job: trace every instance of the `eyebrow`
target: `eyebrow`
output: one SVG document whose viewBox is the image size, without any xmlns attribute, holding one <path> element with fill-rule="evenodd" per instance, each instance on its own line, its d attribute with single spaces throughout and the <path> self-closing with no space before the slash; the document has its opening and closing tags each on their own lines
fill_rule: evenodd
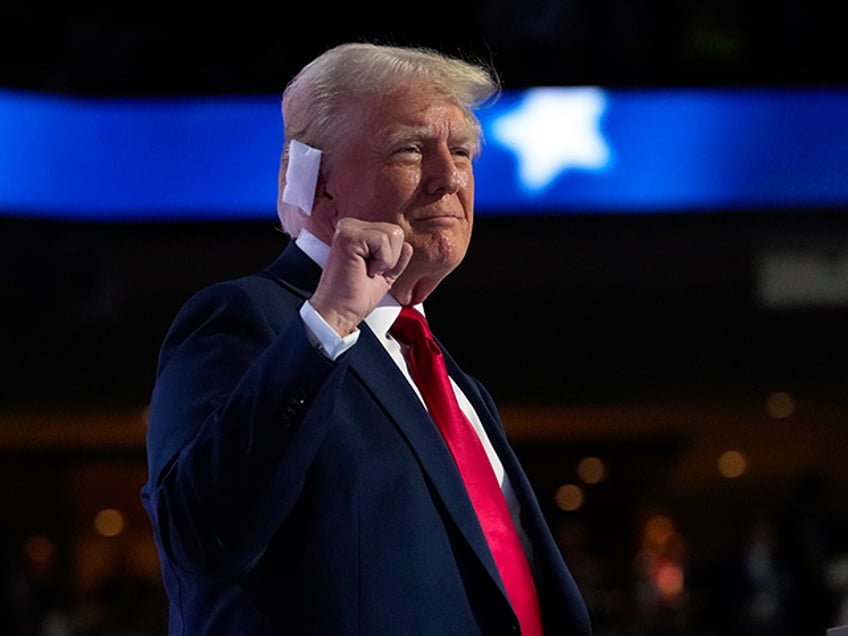
<svg viewBox="0 0 848 636">
<path fill-rule="evenodd" d="M 424 126 L 420 126 L 408 127 L 404 126 L 399 129 L 388 132 L 383 136 L 383 140 L 390 146 L 396 145 L 411 140 L 427 140 L 436 138 L 439 135 L 434 135 L 431 128 Z M 449 142 L 469 145 L 474 150 L 479 149 L 479 141 L 475 136 L 472 130 L 469 129 L 464 131 L 456 131 L 451 133 L 449 137 Z"/>
</svg>

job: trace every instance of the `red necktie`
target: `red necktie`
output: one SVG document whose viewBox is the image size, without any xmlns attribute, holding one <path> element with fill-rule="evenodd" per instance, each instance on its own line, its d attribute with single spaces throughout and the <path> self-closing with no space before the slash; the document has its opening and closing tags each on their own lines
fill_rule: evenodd
<svg viewBox="0 0 848 636">
<path fill-rule="evenodd" d="M 428 409 L 448 445 L 461 474 L 515 612 L 518 617 L 522 636 L 538 636 L 542 634 L 541 615 L 535 586 L 528 562 L 496 476 L 479 437 L 459 407 L 446 370 L 442 352 L 434 340 L 424 317 L 417 311 L 409 307 L 403 307 L 391 330 L 392 335 L 409 346 L 409 365 L 411 374 L 421 392 Z"/>
</svg>

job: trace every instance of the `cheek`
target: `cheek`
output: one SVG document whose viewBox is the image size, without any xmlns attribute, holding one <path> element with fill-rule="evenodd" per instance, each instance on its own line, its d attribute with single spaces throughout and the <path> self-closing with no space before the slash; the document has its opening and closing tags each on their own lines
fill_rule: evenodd
<svg viewBox="0 0 848 636">
<path fill-rule="evenodd" d="M 397 174 L 380 182 L 373 192 L 372 200 L 378 209 L 375 213 L 379 214 L 382 220 L 391 220 L 397 222 L 407 208 L 415 202 L 420 186 L 420 175 L 411 170 L 401 174 Z"/>
<path fill-rule="evenodd" d="M 472 215 L 474 207 L 475 191 L 475 184 L 473 174 L 465 174 L 465 185 L 460 189 L 459 194 L 461 200 L 464 208 L 466 211 L 470 219 Z"/>
<path fill-rule="evenodd" d="M 349 215 L 368 221 L 394 221 L 402 197 L 397 194 L 398 187 L 390 181 L 378 179 L 359 179 L 350 182 L 344 192 L 343 199 L 343 206 L 347 211 Z"/>
<path fill-rule="evenodd" d="M 422 181 L 420 170 L 409 170 L 404 172 L 395 179 L 393 184 L 397 193 L 400 198 L 409 198 L 420 188 Z"/>
<path fill-rule="evenodd" d="M 474 178 L 473 173 L 469 170 L 458 170 L 456 180 L 457 185 L 460 190 L 465 190 L 470 191 L 471 195 L 473 195 L 474 185 Z"/>
</svg>

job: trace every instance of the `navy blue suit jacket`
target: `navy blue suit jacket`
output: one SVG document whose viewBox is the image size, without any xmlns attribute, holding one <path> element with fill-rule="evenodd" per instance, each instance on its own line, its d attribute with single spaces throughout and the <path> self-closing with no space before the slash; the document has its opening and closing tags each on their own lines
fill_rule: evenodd
<svg viewBox="0 0 848 636">
<path fill-rule="evenodd" d="M 178 313 L 163 343 L 150 410 L 148 440 L 149 479 L 142 489 L 142 500 L 151 519 L 170 605 L 170 635 L 263 635 L 464 636 L 517 632 L 517 623 L 452 458 L 426 411 L 373 333 L 363 324 L 358 342 L 333 363 L 309 343 L 297 310 L 317 284 L 321 270 L 292 242 L 266 271 L 206 288 L 193 296 Z M 546 524 L 532 488 L 509 445 L 495 407 L 487 392 L 448 357 L 449 371 L 477 409 L 520 501 L 524 527 L 533 545 L 533 565 L 548 635 L 589 636 L 590 630 L 586 607 Z"/>
</svg>

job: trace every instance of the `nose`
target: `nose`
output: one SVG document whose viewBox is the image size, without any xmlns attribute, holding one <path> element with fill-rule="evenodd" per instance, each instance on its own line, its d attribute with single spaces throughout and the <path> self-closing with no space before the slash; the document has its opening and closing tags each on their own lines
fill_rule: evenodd
<svg viewBox="0 0 848 636">
<path fill-rule="evenodd" d="M 457 165 L 454 157 L 448 148 L 441 148 L 428 155 L 425 159 L 423 176 L 425 191 L 429 194 L 442 196 L 455 193 L 461 188 L 466 178 L 463 171 Z"/>
</svg>

